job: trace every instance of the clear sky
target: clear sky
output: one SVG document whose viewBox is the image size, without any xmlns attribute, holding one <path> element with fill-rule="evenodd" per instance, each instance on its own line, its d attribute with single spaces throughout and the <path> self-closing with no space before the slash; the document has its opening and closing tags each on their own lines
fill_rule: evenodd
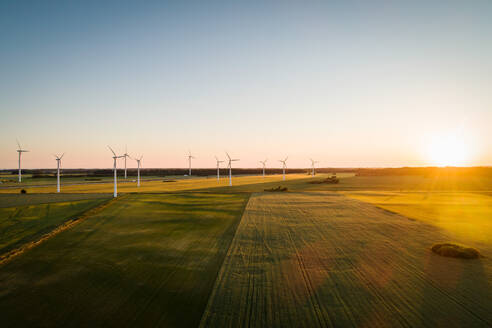
<svg viewBox="0 0 492 328">
<path fill-rule="evenodd" d="M 429 165 L 437 164 L 492 165 L 492 1 L 361 1 L 30 1 L 2 0 L 0 6 L 0 169 L 17 167 L 16 138 L 31 152 L 22 157 L 25 168 L 53 167 L 57 164 L 51 154 L 66 152 L 63 167 L 110 167 L 113 163 L 106 144 L 121 152 L 127 143 L 129 154 L 144 155 L 144 167 L 186 167 L 188 148 L 197 157 L 194 166 L 214 167 L 214 154 L 224 158 L 224 150 L 241 159 L 237 167 L 256 167 L 259 159 L 270 158 L 269 166 L 281 166 L 277 160 L 289 155 L 289 167 L 308 167 L 310 156 L 320 161 L 320 166 L 357 167 Z"/>
</svg>

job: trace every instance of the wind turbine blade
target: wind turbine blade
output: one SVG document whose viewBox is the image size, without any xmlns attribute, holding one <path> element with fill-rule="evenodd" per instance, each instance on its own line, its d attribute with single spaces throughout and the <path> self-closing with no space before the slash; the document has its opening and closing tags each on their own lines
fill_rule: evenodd
<svg viewBox="0 0 492 328">
<path fill-rule="evenodd" d="M 108 145 L 108 147 L 115 157 L 116 157 L 116 154 L 112 148 Z"/>
<path fill-rule="evenodd" d="M 142 160 L 143 156 L 142 154 L 139 160 Z"/>
<path fill-rule="evenodd" d="M 17 138 L 16 141 L 16 142 L 18 146 L 18 149 L 21 150 L 22 149 L 19 141 L 18 140 Z"/>
<path fill-rule="evenodd" d="M 63 153 L 60 158 L 60 161 L 62 159 L 65 154 L 66 153 Z"/>
<path fill-rule="evenodd" d="M 231 160 L 231 158 L 227 152 L 225 152 L 229 160 Z"/>
<path fill-rule="evenodd" d="M 288 157 L 289 156 L 287 156 L 284 161 L 287 161 Z"/>
</svg>

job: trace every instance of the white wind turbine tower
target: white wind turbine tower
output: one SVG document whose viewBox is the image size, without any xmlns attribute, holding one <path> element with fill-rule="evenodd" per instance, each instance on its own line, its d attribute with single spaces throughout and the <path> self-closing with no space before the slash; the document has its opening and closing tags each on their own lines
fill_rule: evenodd
<svg viewBox="0 0 492 328">
<path fill-rule="evenodd" d="M 286 162 L 288 158 L 287 156 L 284 160 L 280 160 L 278 161 L 282 163 L 283 175 L 283 180 L 285 180 L 286 179 L 285 174 L 285 170 L 287 167 Z"/>
<path fill-rule="evenodd" d="M 189 176 L 191 176 L 192 169 L 191 166 L 192 159 L 196 159 L 194 158 L 196 157 L 192 156 L 190 149 L 189 152 L 188 158 L 189 164 Z"/>
<path fill-rule="evenodd" d="M 64 154 L 64 152 L 61 156 L 55 155 L 53 156 L 56 158 L 57 164 L 57 191 L 59 194 L 60 190 L 60 175 L 61 159 L 63 158 Z"/>
<path fill-rule="evenodd" d="M 312 160 L 314 159 L 310 159 L 312 164 L 312 170 L 311 174 L 314 178 L 315 174 L 315 164 L 319 162 L 317 161 Z"/>
<path fill-rule="evenodd" d="M 18 178 L 19 184 L 22 180 L 21 165 L 21 154 L 24 152 L 29 152 L 29 150 L 23 150 L 18 140 L 16 140 L 17 142 L 18 148 L 17 153 L 18 151 Z"/>
<path fill-rule="evenodd" d="M 137 187 L 140 187 L 140 173 L 141 161 L 143 157 L 143 154 L 141 157 L 137 159 L 138 158 L 132 158 L 137 161 Z"/>
<path fill-rule="evenodd" d="M 220 179 L 220 163 L 224 162 L 225 161 L 220 161 L 217 157 L 216 155 L 215 157 L 217 164 L 217 181 L 221 180 Z"/>
<path fill-rule="evenodd" d="M 117 159 L 125 157 L 126 156 L 117 156 L 113 149 L 109 146 L 107 147 L 110 149 L 114 156 L 113 155 L 114 163 L 113 167 L 114 173 L 114 195 L 113 195 L 116 199 L 117 195 Z"/>
<path fill-rule="evenodd" d="M 263 167 L 263 178 L 265 177 L 265 173 L 266 163 L 268 159 L 263 160 L 265 161 L 260 161 L 258 162 L 262 163 Z"/>
<path fill-rule="evenodd" d="M 127 179 L 127 158 L 129 158 L 130 157 L 128 153 L 127 152 L 127 145 L 125 145 L 125 152 L 122 156 L 124 157 L 124 178 Z"/>
<path fill-rule="evenodd" d="M 226 154 L 228 158 L 229 177 L 229 186 L 232 186 L 232 162 L 235 161 L 239 161 L 239 159 L 231 159 L 231 158 L 227 152 L 226 153 Z"/>
</svg>

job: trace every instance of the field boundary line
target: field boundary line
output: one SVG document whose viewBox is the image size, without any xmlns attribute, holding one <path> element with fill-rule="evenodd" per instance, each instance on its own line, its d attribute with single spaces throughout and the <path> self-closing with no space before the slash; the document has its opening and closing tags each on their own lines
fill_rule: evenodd
<svg viewBox="0 0 492 328">
<path fill-rule="evenodd" d="M 231 240 L 230 244 L 222 262 L 216 278 L 211 292 L 208 298 L 206 306 L 202 314 L 198 327 L 204 327 L 204 320 L 209 313 L 212 306 L 212 300 L 214 299 L 220 283 L 225 273 L 225 269 L 224 264 L 226 260 L 230 255 L 232 251 L 232 247 L 237 237 L 238 231 L 243 221 L 244 215 L 250 202 L 251 198 L 254 194 L 259 194 L 257 193 L 250 193 L 247 202 L 246 202 L 242 212 L 241 217 L 234 232 L 234 236 Z"/>
<path fill-rule="evenodd" d="M 41 236 L 36 240 L 24 244 L 19 247 L 8 252 L 0 255 L 0 266 L 5 264 L 9 262 L 16 257 L 33 248 L 39 245 L 45 241 L 64 231 L 69 229 L 81 222 L 105 209 L 119 199 L 120 199 L 126 196 L 119 196 L 121 197 L 109 199 L 105 201 L 101 204 L 89 209 L 85 212 L 74 218 L 70 219 L 59 226 L 55 228 L 49 232 Z"/>
</svg>

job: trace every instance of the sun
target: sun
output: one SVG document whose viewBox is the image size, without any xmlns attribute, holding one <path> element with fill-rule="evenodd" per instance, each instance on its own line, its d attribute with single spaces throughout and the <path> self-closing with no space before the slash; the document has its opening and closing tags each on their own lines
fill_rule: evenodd
<svg viewBox="0 0 492 328">
<path fill-rule="evenodd" d="M 438 166 L 460 166 L 465 165 L 469 162 L 470 152 L 464 139 L 458 135 L 448 134 L 450 135 L 433 136 L 428 142 L 428 157 L 432 164 Z"/>
</svg>

